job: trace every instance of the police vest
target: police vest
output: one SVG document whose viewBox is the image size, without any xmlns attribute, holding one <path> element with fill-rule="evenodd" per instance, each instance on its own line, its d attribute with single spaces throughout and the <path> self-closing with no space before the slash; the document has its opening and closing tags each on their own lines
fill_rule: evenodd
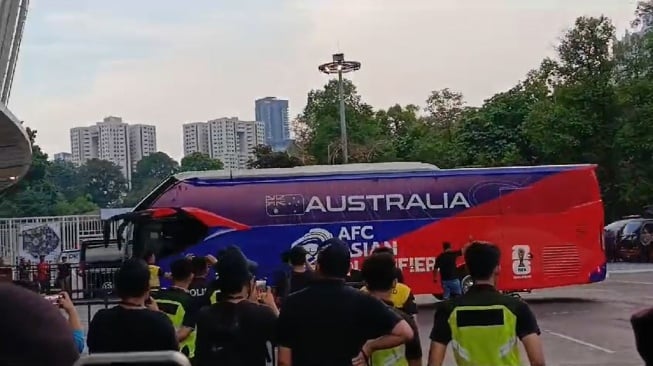
<svg viewBox="0 0 653 366">
<path fill-rule="evenodd" d="M 220 290 L 216 290 L 211 294 L 210 299 L 210 304 L 216 304 L 217 302 L 217 296 L 220 292 Z"/>
<path fill-rule="evenodd" d="M 394 307 L 399 309 L 403 308 L 406 303 L 410 298 L 411 290 L 407 285 L 401 283 L 397 283 L 395 287 L 394 287 L 390 296 L 390 301 L 393 303 Z M 367 288 L 365 287 L 361 288 L 361 291 L 368 292 Z"/>
<path fill-rule="evenodd" d="M 380 350 L 373 352 L 370 358 L 370 365 L 375 366 L 408 366 L 408 362 L 405 356 L 405 345 L 401 345 L 396 347 L 388 349 Z"/>
<path fill-rule="evenodd" d="M 164 312 L 169 318 L 176 330 L 177 329 L 181 328 L 186 311 L 182 304 L 176 301 L 165 299 L 156 299 L 157 305 L 166 309 Z M 194 329 L 185 340 L 180 343 L 180 351 L 189 358 L 194 358 L 195 346 L 196 332 Z M 161 304 L 166 304 L 163 306 L 159 305 Z"/>
<path fill-rule="evenodd" d="M 491 305 L 489 306 L 455 306 L 448 320 L 452 334 L 452 348 L 458 366 L 520 366 L 520 357 L 516 332 L 517 316 L 504 305 Z"/>
<path fill-rule="evenodd" d="M 149 281 L 150 289 L 157 289 L 160 287 L 160 283 L 159 274 L 161 269 L 159 266 L 153 265 L 148 265 L 148 267 L 150 275 Z"/>
</svg>

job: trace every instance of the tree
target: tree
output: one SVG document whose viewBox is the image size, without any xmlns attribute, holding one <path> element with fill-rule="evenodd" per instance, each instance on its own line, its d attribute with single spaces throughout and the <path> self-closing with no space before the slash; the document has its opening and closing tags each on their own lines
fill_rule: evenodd
<svg viewBox="0 0 653 366">
<path fill-rule="evenodd" d="M 254 148 L 254 158 L 250 159 L 247 165 L 250 168 L 256 169 L 267 168 L 289 168 L 303 165 L 301 161 L 296 157 L 292 156 L 286 152 L 274 152 L 270 146 L 264 145 L 260 145 Z"/>
<path fill-rule="evenodd" d="M 186 156 L 181 159 L 181 171 L 199 171 L 218 170 L 223 169 L 223 164 L 220 160 L 211 158 L 209 155 L 201 152 L 195 152 Z"/>
<path fill-rule="evenodd" d="M 67 200 L 73 200 L 80 196 L 81 182 L 79 178 L 78 170 L 72 162 L 58 161 L 54 161 L 49 165 L 48 174 L 49 179 L 56 188 L 63 196 Z"/>
<path fill-rule="evenodd" d="M 297 121 L 300 125 L 301 134 L 297 136 L 298 144 L 314 157 L 317 163 L 322 164 L 334 163 L 343 161 L 340 138 L 341 132 L 339 118 L 338 80 L 330 80 L 323 89 L 309 91 L 307 104 Z M 371 106 L 363 102 L 357 93 L 356 88 L 350 80 L 343 80 L 343 84 L 348 138 L 348 144 L 351 152 L 350 157 L 350 162 L 360 162 L 383 161 L 393 156 L 392 145 L 387 136 L 383 135 L 383 126 L 378 123 L 374 117 L 374 112 Z M 375 143 L 369 146 L 370 141 Z"/>
<path fill-rule="evenodd" d="M 80 169 L 80 179 L 83 185 L 82 189 L 84 193 L 89 195 L 93 203 L 102 208 L 111 207 L 120 203 L 121 197 L 127 192 L 127 182 L 122 173 L 120 167 L 113 163 L 108 161 L 96 159 L 91 159 L 84 164 Z"/>
<path fill-rule="evenodd" d="M 134 187 L 141 188 L 152 181 L 161 181 L 173 174 L 179 171 L 179 164 L 164 152 L 157 152 L 142 158 L 137 164 L 134 172 L 132 176 L 132 182 Z"/>
</svg>

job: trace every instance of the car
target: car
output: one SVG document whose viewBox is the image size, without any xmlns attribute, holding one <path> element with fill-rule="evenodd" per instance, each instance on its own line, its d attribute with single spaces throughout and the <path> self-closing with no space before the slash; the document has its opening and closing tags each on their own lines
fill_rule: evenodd
<svg viewBox="0 0 653 366">
<path fill-rule="evenodd" d="M 642 262 L 651 262 L 653 259 L 653 249 L 650 244 L 653 239 L 653 218 L 644 217 L 637 215 L 631 215 L 611 223 L 604 228 L 604 237 L 606 248 L 606 253 L 609 259 L 613 261 Z"/>
</svg>

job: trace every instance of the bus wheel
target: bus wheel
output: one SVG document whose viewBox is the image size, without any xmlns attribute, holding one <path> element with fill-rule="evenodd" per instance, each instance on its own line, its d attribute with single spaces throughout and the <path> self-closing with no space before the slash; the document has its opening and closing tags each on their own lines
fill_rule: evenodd
<svg viewBox="0 0 653 366">
<path fill-rule="evenodd" d="M 463 294 L 467 293 L 469 289 L 473 286 L 474 282 L 471 276 L 469 275 L 465 275 L 461 280 L 461 285 Z"/>
</svg>

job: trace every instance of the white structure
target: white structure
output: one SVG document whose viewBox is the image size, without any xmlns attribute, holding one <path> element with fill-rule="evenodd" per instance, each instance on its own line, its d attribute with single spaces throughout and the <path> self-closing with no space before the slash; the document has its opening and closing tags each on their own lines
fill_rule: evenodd
<svg viewBox="0 0 653 366">
<path fill-rule="evenodd" d="M 94 158 L 110 161 L 118 165 L 126 178 L 130 180 L 133 169 L 142 158 L 156 151 L 156 131 L 155 126 L 138 124 L 130 126 L 119 117 L 110 116 L 93 126 L 72 128 L 70 131 L 72 160 L 76 165 L 81 165 Z"/>
<path fill-rule="evenodd" d="M 200 152 L 206 154 L 210 154 L 209 141 L 209 127 L 207 122 L 194 122 L 183 125 L 183 140 L 184 156 L 186 156 L 196 152 Z"/>
<path fill-rule="evenodd" d="M 246 169 L 248 160 L 253 156 L 254 148 L 265 143 L 265 139 L 264 126 L 263 122 L 251 121 L 242 121 L 235 117 L 230 118 L 219 118 L 208 122 L 209 142 L 210 149 L 208 154 L 213 158 L 222 161 L 225 169 Z"/>
<path fill-rule="evenodd" d="M 130 158 L 132 165 L 132 170 L 136 170 L 136 164 L 145 157 L 156 152 L 157 151 L 156 136 L 156 126 L 140 124 L 128 125 L 128 134 Z"/>
<path fill-rule="evenodd" d="M 61 152 L 59 153 L 55 153 L 54 156 L 54 161 L 61 161 L 68 162 L 72 162 L 72 154 L 67 152 Z"/>
<path fill-rule="evenodd" d="M 20 47 L 28 10 L 29 0 L 0 0 L 0 190 L 8 187 L 19 181 L 28 171 L 32 161 L 32 152 L 29 137 L 20 119 L 13 115 L 7 107 Z"/>
</svg>

